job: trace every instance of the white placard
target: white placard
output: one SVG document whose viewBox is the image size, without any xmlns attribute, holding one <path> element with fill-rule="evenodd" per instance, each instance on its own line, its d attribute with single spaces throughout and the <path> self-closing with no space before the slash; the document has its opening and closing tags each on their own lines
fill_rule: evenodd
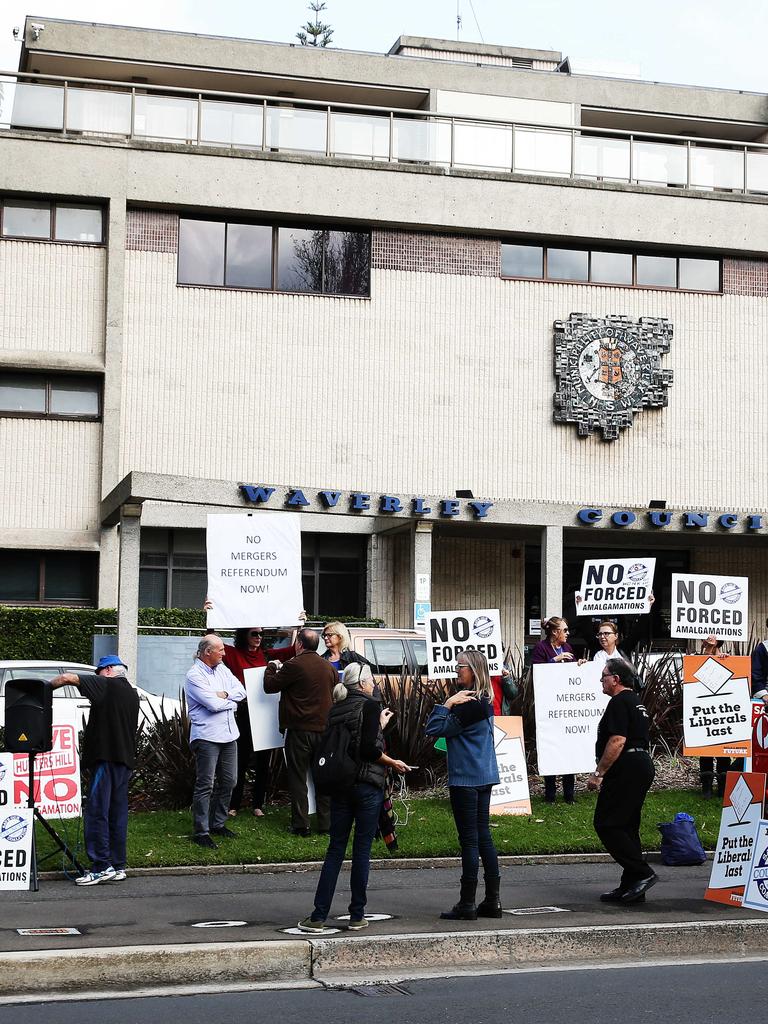
<svg viewBox="0 0 768 1024">
<path fill-rule="evenodd" d="M 427 644 L 428 674 L 430 678 L 456 675 L 456 658 L 463 650 L 476 649 L 487 657 L 490 675 L 501 675 L 503 663 L 503 649 L 499 611 L 495 609 L 432 612 L 426 616 L 425 629 Z"/>
<path fill-rule="evenodd" d="M 724 669 L 723 665 L 710 658 L 694 673 L 700 682 L 683 684 L 683 709 L 684 749 L 750 741 L 752 737 L 752 712 L 749 680 L 745 678 L 734 678 L 727 668 L 723 680 L 721 672 L 707 672 L 707 666 L 713 661 L 717 669 Z M 712 684 L 703 680 L 712 678 Z M 719 751 L 714 751 L 715 756 L 719 756 Z"/>
<path fill-rule="evenodd" d="M 534 665 L 533 670 L 538 771 L 542 775 L 558 775 L 593 771 L 596 763 L 595 752 L 598 725 L 610 698 L 602 692 L 601 674 L 602 666 L 590 662 L 578 667 L 575 663 Z"/>
<path fill-rule="evenodd" d="M 494 743 L 500 782 L 492 788 L 490 802 L 491 814 L 531 814 L 529 787 L 522 726 L 522 719 L 518 717 L 499 717 L 494 720 Z"/>
<path fill-rule="evenodd" d="M 250 626 L 281 627 L 297 625 L 303 606 L 301 575 L 301 538 L 299 520 L 292 513 L 263 513 L 254 514 L 208 514 L 206 539 L 208 578 L 208 599 L 212 605 L 207 617 L 208 628 L 246 628 Z"/>
<path fill-rule="evenodd" d="M 743 907 L 762 911 L 768 911 L 768 821 L 763 819 L 759 821 L 755 830 L 751 861 L 742 904 Z"/>
<path fill-rule="evenodd" d="M 13 805 L 13 753 L 0 753 L 0 814 L 4 814 L 9 806 Z"/>
<path fill-rule="evenodd" d="M 265 667 L 245 669 L 243 674 L 247 698 L 247 703 L 254 751 L 269 750 L 284 747 L 284 735 L 280 733 L 278 725 L 278 713 L 280 693 L 268 694 L 264 692 L 263 682 L 265 671 Z"/>
<path fill-rule="evenodd" d="M 762 800 L 754 800 L 754 796 L 742 773 L 738 773 L 738 778 L 729 795 L 724 801 L 716 849 L 713 858 L 707 898 L 716 898 L 718 889 L 724 892 L 722 902 L 741 903 L 742 897 L 735 893 L 730 897 L 734 890 L 744 887 L 748 876 L 756 829 L 762 814 Z M 734 773 L 728 773 L 730 784 Z M 761 783 L 764 788 L 764 776 Z"/>
<path fill-rule="evenodd" d="M 642 557 L 627 559 L 585 560 L 582 573 L 581 588 L 576 597 L 578 615 L 648 614 L 650 610 L 656 559 Z"/>
<path fill-rule="evenodd" d="M 682 574 L 672 573 L 671 637 L 696 638 L 712 635 L 724 640 L 747 641 L 749 628 L 748 613 L 748 587 L 749 581 L 747 577 L 700 574 Z"/>
<path fill-rule="evenodd" d="M 34 765 L 35 804 L 42 815 L 47 818 L 67 819 L 81 817 L 82 799 L 77 723 L 80 717 L 77 708 L 69 708 L 60 714 L 61 720 L 54 722 L 52 729 L 52 750 L 36 754 Z M 14 754 L 13 759 L 13 802 L 16 807 L 26 807 L 29 789 L 28 754 Z"/>
<path fill-rule="evenodd" d="M 30 888 L 34 818 L 32 809 L 24 807 L 10 808 L 0 808 L 0 890 L 21 890 Z"/>
</svg>

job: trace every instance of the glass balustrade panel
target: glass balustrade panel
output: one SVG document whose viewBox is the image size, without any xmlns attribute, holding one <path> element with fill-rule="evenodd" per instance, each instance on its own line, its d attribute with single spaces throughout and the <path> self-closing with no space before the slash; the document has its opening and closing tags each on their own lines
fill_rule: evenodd
<svg viewBox="0 0 768 1024">
<path fill-rule="evenodd" d="M 512 127 L 475 124 L 457 121 L 454 125 L 454 165 L 459 166 L 485 168 L 506 171 L 511 171 L 512 153 Z"/>
<path fill-rule="evenodd" d="M 633 147 L 633 180 L 640 183 L 685 186 L 687 179 L 687 153 L 686 146 L 682 145 L 635 141 Z"/>
<path fill-rule="evenodd" d="M 326 154 L 327 112 L 298 108 L 282 108 L 270 107 L 267 111 L 267 147 L 273 150 L 281 150 L 319 153 Z"/>
<path fill-rule="evenodd" d="M 743 151 L 709 147 L 691 146 L 691 186 L 695 188 L 729 190 L 744 190 L 744 156 Z"/>
<path fill-rule="evenodd" d="M 130 135 L 131 109 L 131 93 L 69 87 L 67 93 L 67 103 L 66 126 L 68 131 L 99 134 Z"/>
<path fill-rule="evenodd" d="M 395 118 L 393 122 L 393 158 L 400 162 L 449 165 L 450 161 L 450 122 L 444 122 Z"/>
<path fill-rule="evenodd" d="M 768 193 L 768 150 L 748 152 L 747 159 L 747 187 L 750 192 Z"/>
<path fill-rule="evenodd" d="M 554 131 L 543 129 L 514 127 L 514 170 L 518 173 L 548 174 L 560 176 L 569 176 L 571 172 L 571 133 Z"/>
<path fill-rule="evenodd" d="M 575 176 L 596 180 L 629 181 L 630 171 L 630 148 L 628 139 L 618 139 L 577 136 L 575 142 Z"/>
<path fill-rule="evenodd" d="M 197 100 L 184 97 L 137 94 L 135 98 L 134 131 L 135 136 L 175 142 L 197 142 Z"/>
<path fill-rule="evenodd" d="M 336 156 L 348 156 L 365 158 L 373 160 L 389 160 L 389 117 L 361 115 L 351 113 L 331 112 L 331 153 Z"/>
<path fill-rule="evenodd" d="M 9 118 L 11 127 L 20 128 L 63 129 L 63 86 L 46 86 L 22 83 L 18 83 L 8 92 L 12 92 L 12 105 Z M 6 114 L 2 118 L 5 123 Z"/>
<path fill-rule="evenodd" d="M 261 148 L 263 132 L 263 106 L 256 104 L 209 100 L 203 99 L 201 105 L 201 126 L 200 139 L 202 143 L 244 148 Z"/>
</svg>

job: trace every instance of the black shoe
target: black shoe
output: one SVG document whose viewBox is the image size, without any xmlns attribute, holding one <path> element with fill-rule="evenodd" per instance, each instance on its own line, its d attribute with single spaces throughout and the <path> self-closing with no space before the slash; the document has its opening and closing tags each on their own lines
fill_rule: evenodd
<svg viewBox="0 0 768 1024">
<path fill-rule="evenodd" d="M 289 830 L 290 834 L 301 837 L 306 838 L 311 836 L 311 828 L 298 828 L 292 826 Z"/>
<path fill-rule="evenodd" d="M 656 884 L 658 877 L 654 872 L 651 875 L 637 882 L 622 895 L 621 900 L 622 904 L 630 904 L 640 902 L 644 898 L 646 891 Z"/>
<path fill-rule="evenodd" d="M 217 849 L 216 845 L 211 839 L 209 834 L 204 834 L 200 835 L 194 835 L 190 837 L 191 841 L 199 846 L 209 849 Z"/>
<path fill-rule="evenodd" d="M 218 828 L 210 828 L 210 834 L 213 835 L 224 838 L 236 838 L 237 834 L 225 826 Z"/>
<path fill-rule="evenodd" d="M 619 903 L 623 902 L 623 897 L 627 890 L 623 888 L 619 887 L 606 893 L 601 894 L 599 898 L 601 902 L 608 903 Z M 645 902 L 645 895 L 643 894 L 636 900 L 633 902 Z"/>
</svg>

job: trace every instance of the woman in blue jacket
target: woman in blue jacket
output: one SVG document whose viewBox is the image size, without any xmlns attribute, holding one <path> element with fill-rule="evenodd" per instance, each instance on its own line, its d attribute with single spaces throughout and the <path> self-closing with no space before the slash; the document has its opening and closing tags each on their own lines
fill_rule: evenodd
<svg viewBox="0 0 768 1024">
<path fill-rule="evenodd" d="M 460 690 L 432 710 L 426 726 L 427 735 L 446 737 L 449 793 L 462 854 L 462 876 L 459 902 L 449 911 L 441 914 L 441 918 L 452 920 L 476 920 L 478 916 L 500 918 L 502 914 L 499 892 L 500 879 L 498 857 L 490 832 L 489 810 L 492 787 L 499 782 L 494 742 L 493 707 L 493 691 L 485 656 L 478 651 L 468 650 L 458 655 L 457 674 Z M 479 906 L 475 905 L 479 861 L 483 864 L 485 880 L 485 898 Z"/>
</svg>

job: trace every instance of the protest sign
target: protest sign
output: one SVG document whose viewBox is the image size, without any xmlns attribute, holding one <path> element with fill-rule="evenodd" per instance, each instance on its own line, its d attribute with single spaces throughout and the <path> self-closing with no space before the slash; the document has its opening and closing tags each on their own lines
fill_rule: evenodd
<svg viewBox="0 0 768 1024">
<path fill-rule="evenodd" d="M 763 911 L 768 911 L 768 821 L 760 820 L 755 830 L 754 840 L 752 848 L 752 857 L 745 886 L 742 907 Z"/>
<path fill-rule="evenodd" d="M 766 779 L 765 775 L 757 773 L 728 772 L 727 776 L 718 838 L 705 899 L 730 905 L 741 905 L 751 860 L 755 832 L 763 812 L 763 797 Z"/>
<path fill-rule="evenodd" d="M 10 753 L 0 753 L 0 813 L 4 813 L 7 808 L 14 805 L 13 780 L 13 755 Z"/>
<path fill-rule="evenodd" d="M 427 643 L 428 673 L 430 678 L 453 676 L 456 672 L 456 657 L 464 650 L 476 649 L 487 657 L 490 675 L 501 675 L 503 661 L 503 649 L 499 611 L 495 609 L 430 612 L 425 617 L 425 628 Z"/>
<path fill-rule="evenodd" d="M 656 558 L 646 558 L 591 560 L 585 560 L 582 573 L 581 588 L 576 595 L 577 610 L 579 615 L 647 614 L 650 610 Z"/>
<path fill-rule="evenodd" d="M 265 667 L 245 669 L 244 677 L 250 725 L 254 751 L 269 750 L 284 747 L 284 736 L 280 733 L 278 725 L 278 708 L 281 694 L 268 694 L 264 692 L 263 683 Z"/>
<path fill-rule="evenodd" d="M 750 693 L 750 657 L 714 657 L 697 655 L 683 657 L 683 699 L 684 755 L 715 757 L 751 757 L 752 723 L 752 711 Z"/>
<path fill-rule="evenodd" d="M 768 774 L 768 715 L 766 715 L 766 707 L 762 698 L 752 700 L 752 755 L 751 770 L 760 773 Z"/>
<path fill-rule="evenodd" d="M 74 709 L 62 716 L 62 720 L 52 725 L 52 750 L 36 755 L 34 765 L 35 804 L 43 816 L 64 819 L 81 817 L 82 797 L 78 748 L 77 711 Z M 15 807 L 26 806 L 29 793 L 28 754 L 14 754 L 13 759 L 13 803 Z"/>
<path fill-rule="evenodd" d="M 671 625 L 671 637 L 698 638 L 713 635 L 720 639 L 743 641 L 748 640 L 748 577 L 743 577 L 702 574 L 682 574 L 672 573 Z"/>
<path fill-rule="evenodd" d="M 0 890 L 21 890 L 30 888 L 32 858 L 33 854 L 32 845 L 34 820 L 32 808 L 18 808 L 0 808 Z"/>
<path fill-rule="evenodd" d="M 208 579 L 208 599 L 212 605 L 207 618 L 209 628 L 244 628 L 255 625 L 270 627 L 296 625 L 303 607 L 301 572 L 301 537 L 298 519 L 289 513 L 265 513 L 254 514 L 208 514 L 206 539 Z"/>
<path fill-rule="evenodd" d="M 500 781 L 491 791 L 490 809 L 493 814 L 527 815 L 531 813 L 531 809 L 523 731 L 523 718 L 518 716 L 503 716 L 494 718 L 494 741 Z"/>
<path fill-rule="evenodd" d="M 591 662 L 578 667 L 575 663 L 533 665 L 537 755 L 538 770 L 540 775 L 558 775 L 593 771 L 595 766 L 595 745 L 598 725 L 610 698 L 602 692 L 601 667 Z"/>
</svg>

